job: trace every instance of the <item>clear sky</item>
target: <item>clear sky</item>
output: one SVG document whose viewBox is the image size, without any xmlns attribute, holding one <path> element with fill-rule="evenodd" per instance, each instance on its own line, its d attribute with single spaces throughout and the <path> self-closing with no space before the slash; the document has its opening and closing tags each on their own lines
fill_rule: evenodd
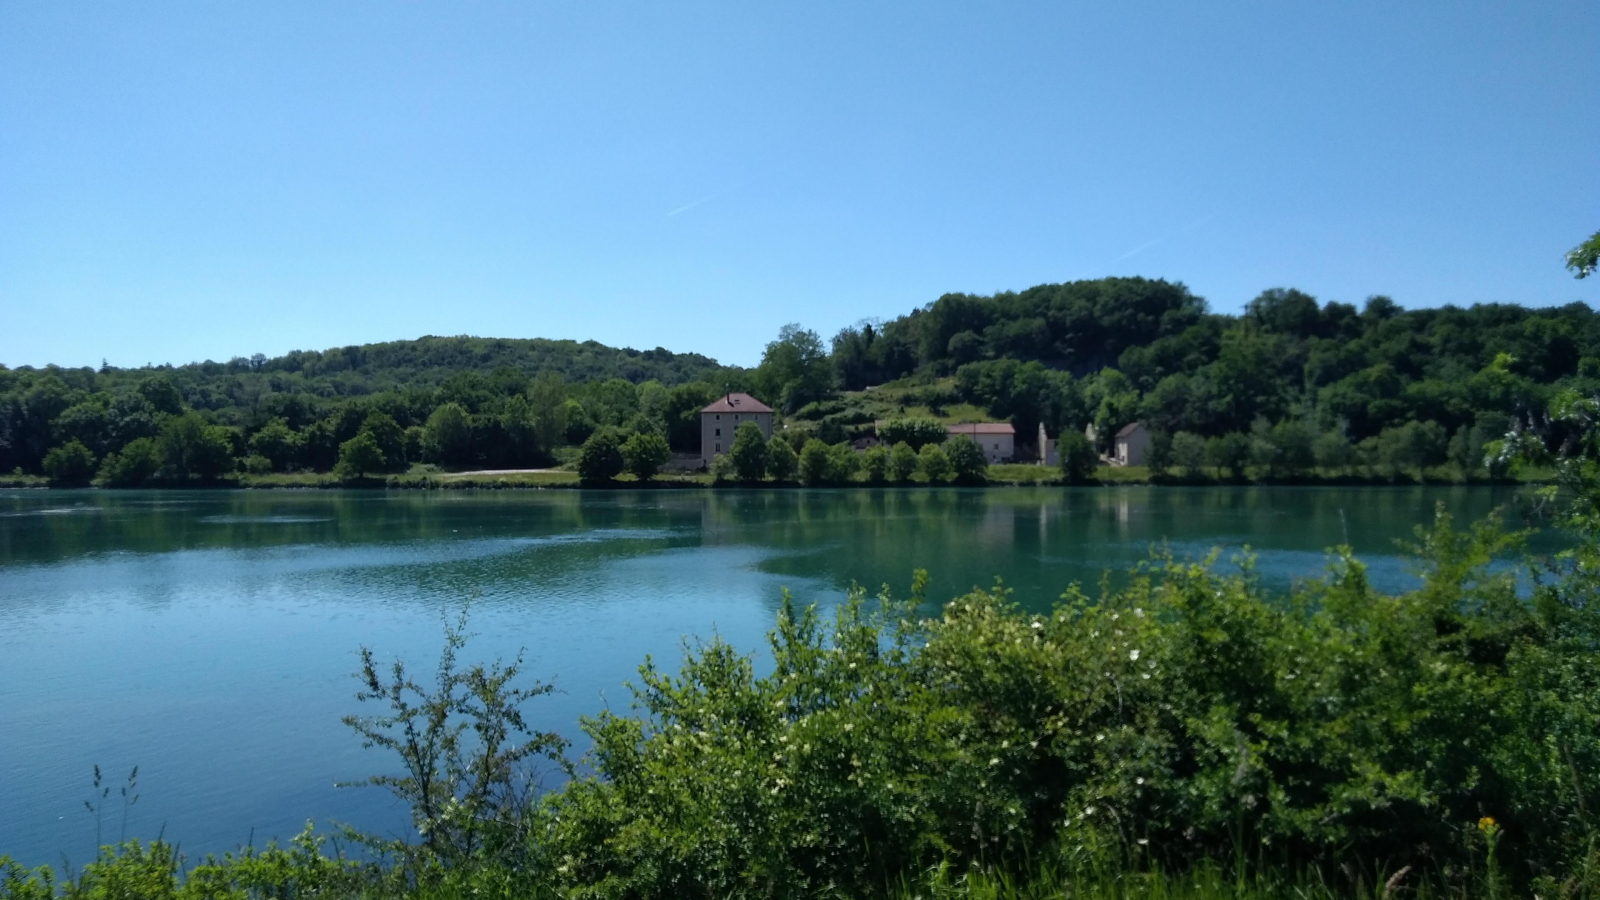
<svg viewBox="0 0 1600 900">
<path fill-rule="evenodd" d="M 1264 2 L 804 3 L 148 2 L 0 1 L 0 362 L 14 365 L 180 362 L 439 334 L 573 338 L 702 353 L 750 365 L 783 322 L 798 321 L 827 335 L 863 317 L 893 317 L 949 291 L 986 292 L 1109 274 L 1182 280 L 1220 311 L 1234 311 L 1263 288 L 1286 285 L 1350 303 L 1383 292 L 1407 306 L 1503 301 L 1535 305 L 1600 301 L 1600 278 L 1574 281 L 1561 256 L 1600 227 L 1600 2 Z"/>
</svg>

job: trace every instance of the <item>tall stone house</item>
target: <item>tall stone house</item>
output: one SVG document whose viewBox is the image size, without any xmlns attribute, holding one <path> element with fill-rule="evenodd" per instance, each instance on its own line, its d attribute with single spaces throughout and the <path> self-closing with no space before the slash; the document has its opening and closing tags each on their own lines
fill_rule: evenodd
<svg viewBox="0 0 1600 900">
<path fill-rule="evenodd" d="M 755 422 L 761 430 L 764 438 L 771 439 L 774 411 L 747 393 L 735 392 L 718 399 L 701 410 L 701 459 L 708 467 L 715 457 L 730 450 L 737 427 L 746 422 Z"/>
</svg>

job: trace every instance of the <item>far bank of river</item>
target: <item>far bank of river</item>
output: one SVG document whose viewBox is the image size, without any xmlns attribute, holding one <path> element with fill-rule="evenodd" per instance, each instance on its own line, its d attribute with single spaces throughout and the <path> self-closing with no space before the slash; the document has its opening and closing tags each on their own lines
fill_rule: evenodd
<svg viewBox="0 0 1600 900">
<path fill-rule="evenodd" d="M 846 484 L 807 485 L 797 482 L 719 482 L 702 472 L 666 472 L 643 484 L 628 474 L 602 484 L 582 483 L 574 470 L 553 469 L 446 472 L 431 467 L 348 480 L 327 472 L 302 472 L 255 475 L 241 473 L 218 482 L 154 485 L 150 488 L 398 490 L 525 489 L 660 490 L 714 488 L 720 490 L 735 489 L 946 488 L 1046 486 L 1067 487 L 1115 487 L 1137 485 L 1183 488 L 1261 486 L 1336 487 L 1456 486 L 1501 487 L 1550 482 L 1553 473 L 1542 470 L 1523 471 L 1505 479 L 1467 474 L 1452 465 L 1419 472 L 1346 471 L 1275 475 L 1257 470 L 1235 478 L 1213 469 L 1195 473 L 1173 472 L 1154 475 L 1145 467 L 1101 468 L 1088 483 L 1068 485 L 1057 468 L 1023 464 L 991 465 L 987 478 L 981 484 L 929 483 L 919 475 L 902 482 L 874 483 L 859 479 Z M 14 475 L 0 476 L 0 488 L 51 488 L 42 476 Z"/>
</svg>

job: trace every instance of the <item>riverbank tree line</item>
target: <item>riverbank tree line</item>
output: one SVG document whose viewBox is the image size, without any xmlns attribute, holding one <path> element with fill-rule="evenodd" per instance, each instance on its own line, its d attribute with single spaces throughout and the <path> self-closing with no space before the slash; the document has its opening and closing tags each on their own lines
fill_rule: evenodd
<svg viewBox="0 0 1600 900">
<path fill-rule="evenodd" d="M 845 327 L 829 343 L 800 325 L 785 326 L 753 369 L 723 366 L 701 355 L 610 348 L 591 342 L 434 338 L 178 366 L 0 369 L 0 470 L 49 475 L 55 482 L 121 485 L 215 479 L 234 472 L 335 471 L 354 477 L 427 463 L 453 469 L 539 467 L 577 461 L 578 448 L 600 429 L 614 429 L 619 446 L 635 434 L 655 434 L 678 454 L 699 451 L 698 408 L 724 392 L 741 389 L 774 406 L 797 455 L 812 438 L 832 446 L 870 432 L 884 416 L 868 402 L 883 386 L 934 418 L 956 404 L 1014 424 L 1025 445 L 1042 422 L 1052 436 L 1092 429 L 1103 453 L 1117 429 L 1138 420 L 1156 434 L 1156 465 L 1277 473 L 1360 465 L 1418 469 L 1452 461 L 1469 470 L 1481 468 L 1485 447 L 1514 421 L 1546 420 L 1551 398 L 1563 390 L 1600 391 L 1600 318 L 1583 303 L 1543 309 L 1500 304 L 1408 310 L 1378 295 L 1358 307 L 1287 289 L 1265 290 L 1237 316 L 1217 314 L 1179 282 L 1110 277 L 987 295 L 949 294 L 900 318 Z"/>
</svg>

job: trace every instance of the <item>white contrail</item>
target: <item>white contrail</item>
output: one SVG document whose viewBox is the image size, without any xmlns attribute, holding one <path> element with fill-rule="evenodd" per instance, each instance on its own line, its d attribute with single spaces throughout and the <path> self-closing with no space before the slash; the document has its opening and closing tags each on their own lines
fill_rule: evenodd
<svg viewBox="0 0 1600 900">
<path fill-rule="evenodd" d="M 1178 236 L 1199 226 L 1216 217 L 1217 212 L 1212 212 L 1168 234 L 1142 244 L 1120 255 L 1105 265 L 1111 265 L 1134 256 L 1152 247 Z"/>
<path fill-rule="evenodd" d="M 720 195 L 724 191 L 718 191 L 679 207 L 667 213 L 667 217 L 672 217 L 715 198 Z"/>
</svg>

